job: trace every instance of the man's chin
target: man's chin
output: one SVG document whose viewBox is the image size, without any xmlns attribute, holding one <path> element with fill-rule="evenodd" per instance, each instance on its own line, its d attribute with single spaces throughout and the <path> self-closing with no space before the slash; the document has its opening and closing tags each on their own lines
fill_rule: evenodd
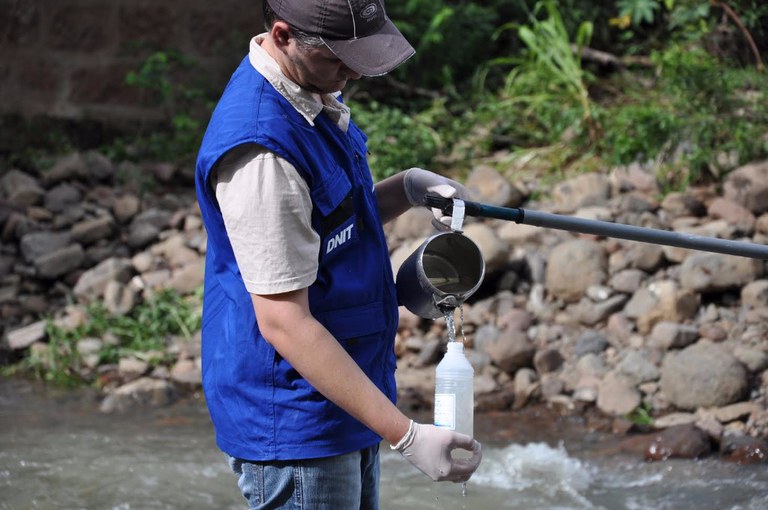
<svg viewBox="0 0 768 510">
<path fill-rule="evenodd" d="M 312 84 L 308 90 L 315 93 L 329 94 L 341 91 L 347 84 L 347 80 L 341 80 L 343 81 L 330 82 L 324 86 L 320 86 Z"/>
</svg>

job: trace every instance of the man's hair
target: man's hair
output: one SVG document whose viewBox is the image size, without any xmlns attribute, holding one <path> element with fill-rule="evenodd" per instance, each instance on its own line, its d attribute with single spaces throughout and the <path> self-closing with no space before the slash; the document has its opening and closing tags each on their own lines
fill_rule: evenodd
<svg viewBox="0 0 768 510">
<path fill-rule="evenodd" d="M 301 47 L 306 48 L 314 48 L 326 46 L 325 44 L 319 36 L 305 32 L 288 23 L 292 35 L 296 40 L 297 44 Z M 278 17 L 278 16 L 269 4 L 268 0 L 262 0 L 264 24 L 266 30 L 270 31 L 276 21 L 280 20 L 285 21 Z"/>
</svg>

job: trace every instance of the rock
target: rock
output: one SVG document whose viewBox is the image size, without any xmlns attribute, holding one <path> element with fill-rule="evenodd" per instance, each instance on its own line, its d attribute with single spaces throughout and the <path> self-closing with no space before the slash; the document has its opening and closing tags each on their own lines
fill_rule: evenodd
<svg viewBox="0 0 768 510">
<path fill-rule="evenodd" d="M 699 336 L 699 330 L 695 326 L 687 325 L 669 321 L 662 321 L 655 324 L 649 336 L 649 345 L 663 351 L 683 348 L 695 342 Z"/>
<path fill-rule="evenodd" d="M 111 258 L 102 262 L 93 268 L 85 272 L 79 279 L 73 290 L 74 294 L 80 298 L 98 298 L 102 296 L 109 280 L 115 280 L 122 283 L 127 283 L 130 279 L 133 273 L 133 268 L 130 260 L 123 258 Z"/>
<path fill-rule="evenodd" d="M 719 443 L 723 435 L 725 429 L 721 423 L 715 419 L 710 417 L 705 416 L 696 419 L 695 426 L 706 433 L 710 439 L 717 443 Z"/>
<path fill-rule="evenodd" d="M 514 378 L 514 409 L 520 409 L 525 406 L 535 393 L 541 388 L 534 370 L 528 368 L 524 368 L 517 371 Z"/>
<path fill-rule="evenodd" d="M 100 338 L 86 337 L 77 341 L 76 349 L 85 366 L 90 370 L 96 369 L 101 359 L 100 352 L 104 344 L 104 343 Z"/>
<path fill-rule="evenodd" d="M 67 246 L 71 243 L 71 235 L 67 232 L 60 232 L 41 231 L 37 232 L 32 232 L 25 235 L 21 238 L 19 245 L 23 256 L 26 261 L 31 263 L 40 257 Z"/>
<path fill-rule="evenodd" d="M 175 268 L 184 266 L 199 259 L 199 254 L 186 246 L 185 238 L 182 234 L 177 233 L 160 242 L 153 245 L 149 248 L 150 253 L 160 256 L 167 260 L 170 267 Z"/>
<path fill-rule="evenodd" d="M 132 357 L 124 357 L 119 360 L 118 365 L 118 373 L 121 379 L 125 383 L 136 380 L 146 374 L 149 368 L 149 363 L 131 356 Z"/>
<path fill-rule="evenodd" d="M 600 332 L 592 330 L 588 330 L 580 335 L 576 345 L 575 354 L 580 358 L 588 354 L 598 354 L 605 350 L 609 345 L 607 338 Z"/>
<path fill-rule="evenodd" d="M 661 203 L 661 208 L 668 212 L 674 217 L 694 217 L 703 216 L 706 212 L 706 207 L 700 199 L 689 193 L 671 192 L 665 196 Z"/>
<path fill-rule="evenodd" d="M 647 447 L 644 456 L 646 460 L 657 461 L 673 458 L 696 459 L 707 455 L 711 452 L 712 446 L 708 436 L 692 424 L 671 426 L 670 427 L 653 436 L 651 442 Z"/>
<path fill-rule="evenodd" d="M 634 326 L 624 313 L 619 312 L 611 315 L 608 319 L 606 326 L 606 330 L 610 335 L 610 337 L 616 340 L 620 344 L 627 343 L 632 336 L 634 330 Z"/>
<path fill-rule="evenodd" d="M 513 247 L 527 243 L 538 243 L 542 233 L 542 228 L 533 225 L 517 224 L 518 223 L 504 221 L 497 229 L 497 234 L 501 240 Z"/>
<path fill-rule="evenodd" d="M 653 419 L 653 427 L 660 429 L 664 429 L 676 426 L 694 424 L 696 423 L 697 419 L 696 415 L 693 413 L 687 413 L 675 412 L 677 413 L 672 413 Z"/>
<path fill-rule="evenodd" d="M 741 290 L 741 297 L 742 305 L 749 306 L 757 308 L 761 307 L 768 306 L 768 280 L 763 279 L 747 283 Z"/>
<path fill-rule="evenodd" d="M 725 179 L 723 185 L 723 194 L 725 198 L 743 206 L 755 214 L 761 214 L 768 211 L 768 161 L 751 163 L 736 169 L 729 173 Z"/>
<path fill-rule="evenodd" d="M 105 413 L 118 412 L 126 412 L 140 406 L 153 406 L 158 407 L 170 405 L 178 399 L 178 393 L 172 384 L 168 381 L 144 377 L 123 385 L 108 393 L 100 406 L 100 410 Z"/>
<path fill-rule="evenodd" d="M 474 168 L 468 177 L 465 183 L 466 188 L 470 193 L 471 199 L 483 203 L 503 207 L 519 207 L 524 199 L 523 194 L 496 170 L 489 166 L 485 165 L 481 165 Z"/>
<path fill-rule="evenodd" d="M 768 353 L 760 349 L 737 346 L 734 350 L 734 356 L 752 373 L 757 374 L 768 368 Z"/>
<path fill-rule="evenodd" d="M 141 203 L 139 198 L 131 194 L 126 194 L 115 199 L 112 205 L 112 211 L 116 220 L 121 224 L 126 223 L 135 217 L 139 212 Z"/>
<path fill-rule="evenodd" d="M 68 183 L 62 183 L 46 192 L 44 199 L 45 208 L 52 213 L 57 214 L 61 214 L 74 205 L 79 204 L 82 200 L 82 193 L 78 188 Z"/>
<path fill-rule="evenodd" d="M 43 340 L 46 336 L 46 321 L 38 321 L 26 326 L 9 331 L 5 336 L 3 347 L 12 350 L 17 350 L 26 349 L 34 343 Z"/>
<path fill-rule="evenodd" d="M 464 235 L 475 243 L 478 247 L 486 264 L 486 272 L 490 272 L 503 267 L 507 263 L 509 252 L 507 244 L 498 237 L 493 229 L 486 224 L 476 223 L 465 226 Z"/>
<path fill-rule="evenodd" d="M 652 273 L 661 267 L 665 260 L 664 251 L 662 246 L 645 243 L 634 243 L 627 245 L 625 249 L 614 252 L 609 259 L 609 265 L 612 273 L 626 269 L 637 269 L 646 273 Z"/>
<path fill-rule="evenodd" d="M 484 373 L 477 374 L 474 379 L 473 386 L 474 391 L 477 396 L 485 395 L 494 393 L 499 390 L 499 385 L 493 377 L 489 375 Z"/>
<path fill-rule="evenodd" d="M 755 227 L 757 232 L 761 234 L 768 235 L 768 213 L 765 213 L 757 218 Z"/>
<path fill-rule="evenodd" d="M 410 330 L 418 328 L 422 321 L 422 318 L 406 309 L 405 307 L 400 307 L 399 312 L 399 321 L 398 330 Z"/>
<path fill-rule="evenodd" d="M 601 284 L 606 280 L 607 262 L 605 254 L 601 246 L 595 242 L 579 239 L 559 244 L 551 253 L 546 271 L 546 289 L 554 296 L 568 302 L 575 302 L 582 298 L 591 285 Z M 578 271 L 574 272 L 573 267 L 579 267 Z"/>
<path fill-rule="evenodd" d="M 729 352 L 718 344 L 701 341 L 678 352 L 669 352 L 663 360 L 661 372 L 661 390 L 673 405 L 684 410 L 691 410 L 701 407 L 721 407 L 739 401 L 745 396 L 748 389 L 748 374 L 743 365 Z"/>
<path fill-rule="evenodd" d="M 421 239 L 417 239 L 401 245 L 396 249 L 393 252 L 390 257 L 390 261 L 392 266 L 393 274 L 397 277 L 399 269 L 406 260 L 410 256 L 419 249 L 424 240 Z"/>
<path fill-rule="evenodd" d="M 576 370 L 581 377 L 586 377 L 600 380 L 605 376 L 608 371 L 608 368 L 602 358 L 595 354 L 585 354 L 583 357 L 579 358 L 576 364 Z"/>
<path fill-rule="evenodd" d="M 761 409 L 759 405 L 751 402 L 741 402 L 717 408 L 705 410 L 705 414 L 714 418 L 720 423 L 727 424 L 737 420 L 748 418 L 752 415 L 758 413 Z"/>
<path fill-rule="evenodd" d="M 502 330 L 490 340 L 480 340 L 478 343 L 478 337 L 475 338 L 476 346 L 489 355 L 492 362 L 502 370 L 509 374 L 513 374 L 520 369 L 533 366 L 533 362 L 535 351 L 535 347 L 523 332 L 512 330 Z"/>
<path fill-rule="evenodd" d="M 0 191 L 7 199 L 10 204 L 14 206 L 25 207 L 38 204 L 42 199 L 44 194 L 44 190 L 34 178 L 28 174 L 15 169 L 12 169 L 0 178 Z"/>
<path fill-rule="evenodd" d="M 102 216 L 102 217 L 86 220 L 78 223 L 73 226 L 70 232 L 72 239 L 77 242 L 87 245 L 95 243 L 97 241 L 110 238 L 115 230 L 115 221 L 109 216 Z"/>
<path fill-rule="evenodd" d="M 202 380 L 202 375 L 200 366 L 195 360 L 187 359 L 182 359 L 177 362 L 171 370 L 170 376 L 173 381 L 179 384 L 197 387 L 201 386 Z"/>
<path fill-rule="evenodd" d="M 721 442 L 720 451 L 721 459 L 743 465 L 762 464 L 768 462 L 768 442 L 763 439 L 740 435 L 736 436 L 725 436 Z"/>
<path fill-rule="evenodd" d="M 634 163 L 624 167 L 616 167 L 610 174 L 610 179 L 615 192 L 628 191 L 634 190 L 652 195 L 658 194 L 659 190 L 659 185 L 656 176 L 651 172 L 645 169 L 640 164 Z"/>
<path fill-rule="evenodd" d="M 569 213 L 574 211 L 580 207 L 595 205 L 603 205 L 607 203 L 611 194 L 611 188 L 609 180 L 605 175 L 598 173 L 586 173 L 559 183 L 554 186 L 553 193 L 553 198 L 557 211 L 565 213 Z"/>
<path fill-rule="evenodd" d="M 34 263 L 38 276 L 43 279 L 54 279 L 63 276 L 76 269 L 80 268 L 85 259 L 85 254 L 80 244 L 72 244 L 40 256 L 35 259 Z"/>
<path fill-rule="evenodd" d="M 728 338 L 728 333 L 721 325 L 715 324 L 703 324 L 699 329 L 699 334 L 701 338 L 709 340 L 713 342 L 720 342 Z"/>
<path fill-rule="evenodd" d="M 579 379 L 573 392 L 573 398 L 578 401 L 592 403 L 596 402 L 598 397 L 598 390 L 600 381 L 597 377 L 586 376 Z"/>
<path fill-rule="evenodd" d="M 693 292 L 679 288 L 677 282 L 673 280 L 666 280 L 653 283 L 637 291 L 624 308 L 625 315 L 629 318 L 635 318 L 638 331 L 642 334 L 648 334 L 657 323 L 662 321 L 681 322 L 691 318 L 697 313 L 699 306 L 699 296 Z"/>
<path fill-rule="evenodd" d="M 128 236 L 128 244 L 135 249 L 142 248 L 146 246 L 157 239 L 161 231 L 168 227 L 171 216 L 171 212 L 157 208 L 150 208 L 134 217 L 130 224 Z"/>
<path fill-rule="evenodd" d="M 436 338 L 433 338 L 423 341 L 414 365 L 416 367 L 427 367 L 438 364 L 445 353 L 446 349 L 444 343 Z"/>
<path fill-rule="evenodd" d="M 496 324 L 500 329 L 504 329 L 524 332 L 529 329 L 533 322 L 533 318 L 528 311 L 517 308 L 511 308 L 504 310 L 498 310 Z"/>
<path fill-rule="evenodd" d="M 183 295 L 191 293 L 203 284 L 205 263 L 203 258 L 199 257 L 194 261 L 174 270 L 167 286 L 172 289 Z"/>
<path fill-rule="evenodd" d="M 750 210 L 728 199 L 717 197 L 708 205 L 708 215 L 713 218 L 718 219 L 723 219 L 735 227 L 737 232 L 746 235 L 751 235 L 755 229 L 756 219 Z"/>
<path fill-rule="evenodd" d="M 624 377 L 635 386 L 648 382 L 658 380 L 660 376 L 660 372 L 655 363 L 651 360 L 646 352 L 635 350 L 626 350 L 623 354 L 615 369 L 618 374 Z"/>
<path fill-rule="evenodd" d="M 540 350 L 535 353 L 533 361 L 534 366 L 538 374 L 548 374 L 557 371 L 563 364 L 565 359 L 559 351 L 555 349 L 548 349 L 544 350 Z"/>
<path fill-rule="evenodd" d="M 64 181 L 76 180 L 89 177 L 88 171 L 85 160 L 80 152 L 75 152 L 61 157 L 56 161 L 52 167 L 45 172 L 44 179 L 45 184 L 49 186 L 57 184 Z"/>
<path fill-rule="evenodd" d="M 686 289 L 701 293 L 712 293 L 740 287 L 761 277 L 764 272 L 764 263 L 758 259 L 713 253 L 697 253 L 687 258 L 682 264 L 680 278 L 681 286 Z"/>
<path fill-rule="evenodd" d="M 624 416 L 630 413 L 638 407 L 641 403 L 641 395 L 627 379 L 613 372 L 609 372 L 598 386 L 597 407 L 604 413 L 613 416 Z"/>
<path fill-rule="evenodd" d="M 96 151 L 89 151 L 84 154 L 84 158 L 87 170 L 89 176 L 98 181 L 106 181 L 114 176 L 114 165 L 108 157 Z"/>
<path fill-rule="evenodd" d="M 127 315 L 139 301 L 138 292 L 130 286 L 115 280 L 108 280 L 105 286 L 103 294 L 103 302 L 106 309 L 113 315 Z"/>
<path fill-rule="evenodd" d="M 562 380 L 554 374 L 543 374 L 540 380 L 541 395 L 545 401 L 550 402 L 562 394 L 565 386 Z"/>
<path fill-rule="evenodd" d="M 567 310 L 572 315 L 576 321 L 587 326 L 594 326 L 607 320 L 610 315 L 622 309 L 629 298 L 625 294 L 620 294 L 611 297 L 603 301 L 598 302 L 585 298 L 575 305 L 570 305 Z M 590 289 L 595 288 L 592 285 Z"/>
</svg>

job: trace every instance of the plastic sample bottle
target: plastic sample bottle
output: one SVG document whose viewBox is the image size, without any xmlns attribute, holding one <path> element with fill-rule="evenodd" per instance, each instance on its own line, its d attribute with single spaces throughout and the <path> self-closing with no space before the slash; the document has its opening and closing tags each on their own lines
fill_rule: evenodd
<svg viewBox="0 0 768 510">
<path fill-rule="evenodd" d="M 436 380 L 434 418 L 434 425 L 450 429 L 473 437 L 473 424 L 474 404 L 473 381 L 474 371 L 464 352 L 464 346 L 462 342 L 452 341 L 447 343 L 447 352 L 436 368 Z M 472 454 L 468 451 L 458 449 L 453 451 L 453 456 L 469 458 Z"/>
</svg>

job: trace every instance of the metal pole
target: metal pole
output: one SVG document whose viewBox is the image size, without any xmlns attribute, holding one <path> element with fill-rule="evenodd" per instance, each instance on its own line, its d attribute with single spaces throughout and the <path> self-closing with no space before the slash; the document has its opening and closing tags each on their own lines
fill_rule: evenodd
<svg viewBox="0 0 768 510">
<path fill-rule="evenodd" d="M 609 222 L 526 210 L 518 208 L 506 208 L 481 204 L 474 202 L 464 201 L 465 215 L 513 221 L 517 223 L 581 233 L 585 233 L 630 240 L 706 251 L 768 260 L 768 246 L 745 242 L 729 240 L 661 230 L 613 223 Z M 445 215 L 452 215 L 453 199 L 448 199 L 428 193 L 425 197 L 425 206 L 441 209 Z"/>
</svg>

